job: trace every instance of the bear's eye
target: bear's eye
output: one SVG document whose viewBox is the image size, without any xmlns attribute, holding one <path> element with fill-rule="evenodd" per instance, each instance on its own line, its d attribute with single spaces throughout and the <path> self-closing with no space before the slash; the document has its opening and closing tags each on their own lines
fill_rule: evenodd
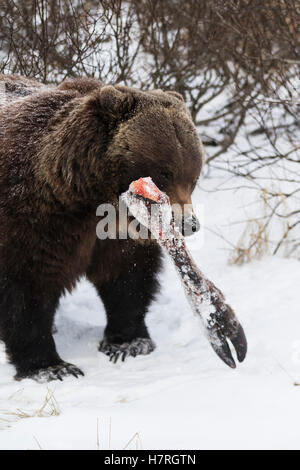
<svg viewBox="0 0 300 470">
<path fill-rule="evenodd" d="M 172 180 L 172 173 L 167 171 L 163 171 L 165 172 L 161 172 L 161 175 L 164 179 L 169 181 Z"/>
</svg>

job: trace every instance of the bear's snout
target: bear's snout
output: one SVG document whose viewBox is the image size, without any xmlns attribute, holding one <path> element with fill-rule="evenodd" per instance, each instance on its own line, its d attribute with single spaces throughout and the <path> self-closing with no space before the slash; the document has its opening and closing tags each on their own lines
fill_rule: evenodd
<svg viewBox="0 0 300 470">
<path fill-rule="evenodd" d="M 192 235 L 200 230 L 200 223 L 198 219 L 195 214 L 191 200 L 190 195 L 186 203 L 173 203 L 172 206 L 173 213 L 175 224 L 184 236 L 188 236 Z"/>
<path fill-rule="evenodd" d="M 180 226 L 181 231 L 184 236 L 189 236 L 199 231 L 200 229 L 200 223 L 197 217 L 193 214 L 187 217 L 183 217 L 182 219 L 181 228 Z"/>
</svg>

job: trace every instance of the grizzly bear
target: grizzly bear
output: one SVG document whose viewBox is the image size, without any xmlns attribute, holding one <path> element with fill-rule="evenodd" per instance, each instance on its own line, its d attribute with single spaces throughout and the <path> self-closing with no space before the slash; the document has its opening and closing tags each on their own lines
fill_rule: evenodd
<svg viewBox="0 0 300 470">
<path fill-rule="evenodd" d="M 121 85 L 106 85 L 95 79 L 82 79 L 68 80 L 57 86 L 45 87 L 32 80 L 3 75 L 1 79 L 10 98 L 0 111 L 0 338 L 4 343 L 9 360 L 16 368 L 16 380 L 28 377 L 46 380 L 61 379 L 67 375 L 84 375 L 76 366 L 65 362 L 58 355 L 52 333 L 55 312 L 62 294 L 73 289 L 79 279 L 85 275 L 94 285 L 104 304 L 107 316 L 107 325 L 99 349 L 113 360 L 150 352 L 155 348 L 145 325 L 145 315 L 158 289 L 157 275 L 161 265 L 160 247 L 152 240 L 114 239 L 99 240 L 96 235 L 96 226 L 99 221 L 95 211 L 100 204 L 111 203 L 117 207 L 120 194 L 128 189 L 129 184 L 140 177 L 150 176 L 160 189 L 168 193 L 172 204 L 189 204 L 204 158 L 203 147 L 182 97 L 177 93 L 158 90 L 144 92 Z M 200 228 L 193 214 L 184 233 L 189 234 Z"/>
</svg>

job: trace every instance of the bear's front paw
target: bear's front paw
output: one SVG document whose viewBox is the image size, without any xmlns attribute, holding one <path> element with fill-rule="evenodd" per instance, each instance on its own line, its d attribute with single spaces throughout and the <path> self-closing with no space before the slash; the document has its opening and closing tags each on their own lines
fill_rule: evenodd
<svg viewBox="0 0 300 470">
<path fill-rule="evenodd" d="M 145 355 L 151 353 L 155 348 L 153 341 L 149 338 L 137 338 L 129 342 L 125 342 L 121 344 L 111 343 L 107 339 L 103 339 L 100 343 L 98 350 L 109 356 L 110 360 L 116 363 L 119 358 L 123 361 L 125 361 L 126 357 L 131 356 L 135 357 L 138 355 Z"/>
<path fill-rule="evenodd" d="M 64 362 L 62 362 L 56 365 L 51 366 L 37 370 L 24 373 L 19 372 L 15 375 L 15 379 L 18 381 L 26 378 L 30 378 L 40 383 L 48 382 L 54 380 L 63 380 L 63 378 L 71 375 L 77 378 L 80 376 L 84 376 L 84 373 L 76 366 L 72 364 Z"/>
</svg>

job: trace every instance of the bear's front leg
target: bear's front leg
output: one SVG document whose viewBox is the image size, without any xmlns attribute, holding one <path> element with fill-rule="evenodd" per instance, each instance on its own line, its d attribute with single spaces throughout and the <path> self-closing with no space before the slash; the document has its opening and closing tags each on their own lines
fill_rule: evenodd
<svg viewBox="0 0 300 470">
<path fill-rule="evenodd" d="M 145 318 L 148 308 L 158 289 L 157 275 L 160 268 L 160 248 L 154 244 L 141 245 L 131 240 L 119 241 L 109 240 L 105 242 L 106 250 L 101 245 L 101 241 L 96 242 L 100 245 L 94 254 L 93 261 L 87 274 L 89 279 L 94 283 L 106 309 L 107 319 L 107 325 L 105 329 L 104 338 L 100 343 L 99 350 L 109 356 L 111 361 L 116 362 L 119 358 L 124 361 L 127 356 L 136 356 L 140 354 L 149 354 L 154 350 L 155 346 L 149 335 L 145 322 Z M 109 279 L 103 280 L 103 272 L 110 271 Z"/>
<path fill-rule="evenodd" d="M 58 304 L 59 295 L 35 285 L 35 281 L 30 280 L 30 276 L 25 274 L 21 277 L 14 278 L 10 275 L 4 276 L 0 284 L 0 338 L 4 341 L 10 362 L 16 367 L 15 379 L 32 378 L 41 382 L 58 379 L 62 380 L 64 376 L 71 375 L 76 376 L 84 374 L 77 367 L 62 360 L 57 353 L 52 333 L 54 314 Z"/>
</svg>

